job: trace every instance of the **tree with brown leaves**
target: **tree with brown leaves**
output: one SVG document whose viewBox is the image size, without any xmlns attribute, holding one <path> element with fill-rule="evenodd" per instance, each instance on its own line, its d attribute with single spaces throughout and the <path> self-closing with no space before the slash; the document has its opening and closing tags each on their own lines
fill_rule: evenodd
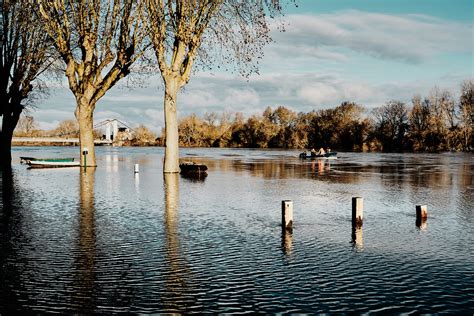
<svg viewBox="0 0 474 316">
<path fill-rule="evenodd" d="M 472 151 L 474 148 L 474 80 L 467 80 L 462 83 L 461 88 L 461 93 L 459 105 L 460 119 L 460 130 L 462 149 L 465 151 Z"/>
</svg>

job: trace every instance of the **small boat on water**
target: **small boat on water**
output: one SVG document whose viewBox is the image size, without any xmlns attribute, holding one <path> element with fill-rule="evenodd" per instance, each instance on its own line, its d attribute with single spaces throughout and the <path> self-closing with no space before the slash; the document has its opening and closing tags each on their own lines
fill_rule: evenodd
<svg viewBox="0 0 474 316">
<path fill-rule="evenodd" d="M 29 165 L 31 169 L 32 168 L 51 168 L 72 167 L 76 167 L 80 166 L 80 162 L 75 160 L 75 158 L 44 158 L 24 157 L 20 157 L 20 163 Z"/>
<path fill-rule="evenodd" d="M 23 164 L 29 164 L 29 162 L 34 161 L 38 161 L 57 162 L 73 162 L 75 158 L 44 158 L 26 157 L 20 157 L 20 163 Z"/>
<path fill-rule="evenodd" d="M 206 174 L 207 176 L 207 166 L 203 164 L 197 164 L 193 162 L 185 162 L 180 164 L 179 163 L 180 171 L 181 169 L 180 174 L 189 176 L 192 175 L 202 175 Z"/>
<path fill-rule="evenodd" d="M 32 160 L 27 162 L 30 168 L 54 168 L 75 167 L 80 167 L 80 162 L 76 161 L 58 161 L 38 160 Z"/>
<path fill-rule="evenodd" d="M 312 159 L 325 158 L 329 158 L 336 159 L 337 157 L 337 152 L 328 152 L 324 154 L 318 154 L 320 155 L 313 153 L 308 154 L 305 152 L 299 154 L 299 158 L 306 159 Z"/>
</svg>

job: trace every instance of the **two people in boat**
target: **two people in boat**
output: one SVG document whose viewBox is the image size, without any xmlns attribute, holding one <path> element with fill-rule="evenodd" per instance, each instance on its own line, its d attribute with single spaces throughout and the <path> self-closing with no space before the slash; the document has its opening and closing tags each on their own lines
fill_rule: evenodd
<svg viewBox="0 0 474 316">
<path fill-rule="evenodd" d="M 325 149 L 321 147 L 317 152 L 313 147 L 310 151 L 310 155 L 311 157 L 322 156 L 332 151 L 328 148 L 327 147 L 325 151 Z M 306 150 L 303 152 L 304 156 L 307 156 L 307 154 Z"/>
<path fill-rule="evenodd" d="M 326 154 L 327 153 L 331 152 L 330 148 L 326 148 L 326 150 L 322 147 L 317 151 L 314 150 L 316 149 L 311 149 L 311 155 L 312 157 L 317 156 L 321 156 Z"/>
<path fill-rule="evenodd" d="M 326 151 L 322 147 L 316 152 L 314 148 L 312 149 L 311 150 L 311 156 L 318 156 L 326 154 Z M 327 150 L 330 151 L 329 147 Z"/>
</svg>

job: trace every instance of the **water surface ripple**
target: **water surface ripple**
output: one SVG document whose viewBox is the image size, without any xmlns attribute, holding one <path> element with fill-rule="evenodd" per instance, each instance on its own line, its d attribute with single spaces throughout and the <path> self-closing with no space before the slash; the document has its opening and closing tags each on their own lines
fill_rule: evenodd
<svg viewBox="0 0 474 316">
<path fill-rule="evenodd" d="M 32 148 L 14 148 L 13 174 L 3 173 L 1 178 L 0 237 L 0 315 L 16 312 L 51 313 L 256 313 L 425 313 L 472 314 L 474 310 L 474 185 L 474 160 L 471 154 L 366 154 L 340 153 L 337 160 L 304 161 L 297 159 L 297 151 L 224 149 L 182 149 L 182 159 L 208 164 L 209 176 L 198 180 L 162 174 L 163 148 L 97 148 L 99 168 L 85 170 L 80 169 L 28 170 L 18 163 L 18 156 L 75 156 L 77 148 Z M 286 198 L 294 201 L 294 230 L 285 232 L 280 229 L 281 203 Z M 364 196 L 364 223 L 362 228 L 351 227 L 351 196 Z M 427 204 L 429 213 L 428 221 L 415 224 L 415 204 Z M 134 163 L 140 163 L 140 175 L 133 175 Z"/>
</svg>

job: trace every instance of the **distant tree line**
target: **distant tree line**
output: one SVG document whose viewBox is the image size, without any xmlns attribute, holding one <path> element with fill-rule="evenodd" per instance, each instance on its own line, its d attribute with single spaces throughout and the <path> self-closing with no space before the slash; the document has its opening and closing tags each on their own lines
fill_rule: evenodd
<svg viewBox="0 0 474 316">
<path fill-rule="evenodd" d="M 400 101 L 392 100 L 370 111 L 362 106 L 352 102 L 344 102 L 334 108 L 302 113 L 297 113 L 283 106 L 274 109 L 267 107 L 261 115 L 253 115 L 245 120 L 241 113 L 232 114 L 225 112 L 220 115 L 213 113 L 207 113 L 201 118 L 193 114 L 180 120 L 179 125 L 179 142 L 181 146 L 214 147 L 277 148 L 310 148 L 329 147 L 333 149 L 348 151 L 427 151 L 431 152 L 442 151 L 472 151 L 474 147 L 474 106 L 474 81 L 469 80 L 462 83 L 460 97 L 457 101 L 449 91 L 436 88 L 432 90 L 428 97 L 414 96 L 410 106 Z"/>
</svg>

